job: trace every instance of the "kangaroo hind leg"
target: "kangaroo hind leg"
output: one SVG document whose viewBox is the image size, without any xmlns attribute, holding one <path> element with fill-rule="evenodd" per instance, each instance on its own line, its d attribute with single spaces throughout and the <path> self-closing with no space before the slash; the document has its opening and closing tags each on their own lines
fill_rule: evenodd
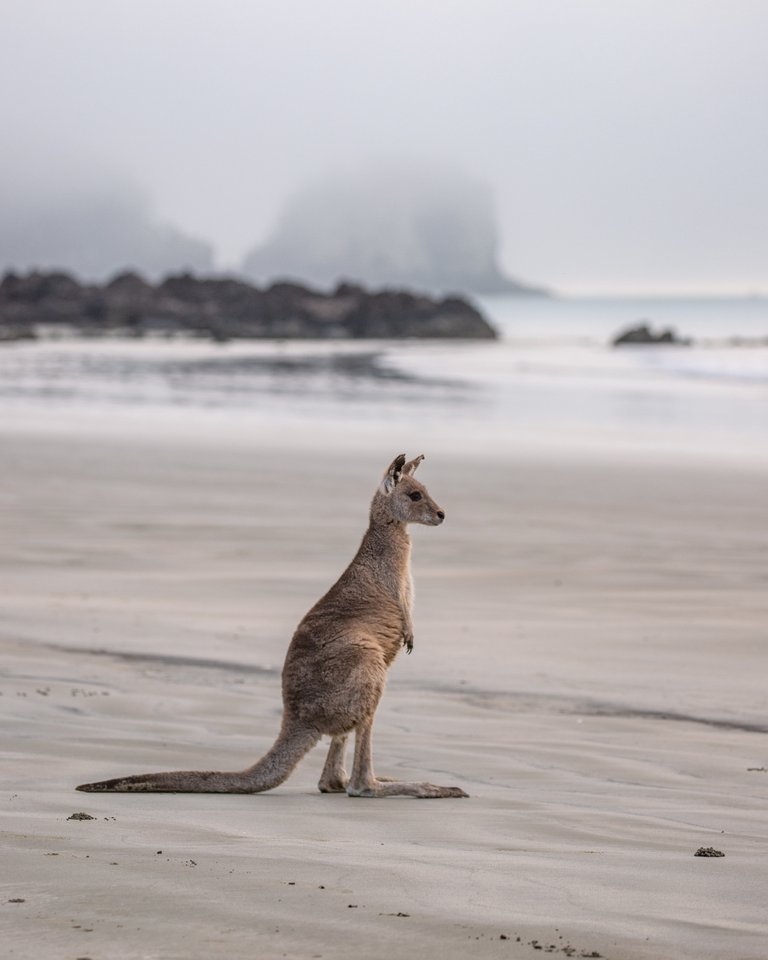
<svg viewBox="0 0 768 960">
<path fill-rule="evenodd" d="M 348 734 L 333 736 L 323 770 L 318 785 L 319 790 L 324 793 L 342 793 L 346 791 L 349 781 L 349 777 L 345 768 L 345 754 Z"/>
</svg>

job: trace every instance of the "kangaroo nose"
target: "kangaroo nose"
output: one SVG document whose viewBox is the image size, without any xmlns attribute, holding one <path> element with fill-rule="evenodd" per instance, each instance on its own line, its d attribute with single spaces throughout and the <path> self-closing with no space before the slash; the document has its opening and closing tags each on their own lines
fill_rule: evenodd
<svg viewBox="0 0 768 960">
<path fill-rule="evenodd" d="M 437 516 L 441 521 L 445 519 L 445 515 L 444 511 L 440 510 L 437 511 Z"/>
</svg>

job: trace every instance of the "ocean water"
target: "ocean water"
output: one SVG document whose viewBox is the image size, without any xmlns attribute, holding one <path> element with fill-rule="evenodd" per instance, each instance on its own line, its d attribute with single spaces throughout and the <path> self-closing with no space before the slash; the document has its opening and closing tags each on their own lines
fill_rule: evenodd
<svg viewBox="0 0 768 960">
<path fill-rule="evenodd" d="M 0 349 L 0 416 L 11 421 L 31 413 L 51 418 L 133 417 L 153 422 L 172 411 L 178 421 L 239 424 L 246 429 L 287 430 L 298 422 L 359 437 L 372 430 L 449 446 L 458 442 L 475 450 L 537 448 L 659 451 L 768 460 L 768 300 L 580 300 L 497 297 L 479 300 L 479 306 L 502 335 L 497 342 L 240 342 L 220 344 L 184 339 L 159 340 L 77 339 L 5 344 Z M 620 330 L 640 322 L 672 327 L 697 341 L 694 346 L 610 347 L 610 339 Z"/>
</svg>

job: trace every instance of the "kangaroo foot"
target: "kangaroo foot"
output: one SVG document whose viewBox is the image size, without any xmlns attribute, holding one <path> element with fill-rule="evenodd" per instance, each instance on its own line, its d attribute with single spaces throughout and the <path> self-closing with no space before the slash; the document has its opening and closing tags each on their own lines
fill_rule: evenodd
<svg viewBox="0 0 768 960">
<path fill-rule="evenodd" d="M 451 798 L 465 798 L 470 796 L 460 788 L 452 786 L 440 786 L 425 782 L 414 782 L 377 779 L 371 782 L 360 784 L 350 784 L 347 788 L 347 793 L 349 797 L 376 798 L 402 796 L 420 799 Z"/>
<path fill-rule="evenodd" d="M 349 782 L 349 777 L 345 774 L 329 777 L 322 777 L 318 784 L 318 789 L 323 793 L 342 793 L 346 792 Z"/>
<path fill-rule="evenodd" d="M 348 734 L 338 734 L 333 736 L 331 742 L 327 757 L 318 785 L 320 792 L 327 793 L 342 793 L 346 791 L 349 781 L 349 776 L 345 768 L 345 753 Z"/>
</svg>

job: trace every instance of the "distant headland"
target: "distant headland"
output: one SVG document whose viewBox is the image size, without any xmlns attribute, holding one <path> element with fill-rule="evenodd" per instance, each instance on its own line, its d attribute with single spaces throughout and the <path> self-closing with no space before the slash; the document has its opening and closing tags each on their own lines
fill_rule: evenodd
<svg viewBox="0 0 768 960">
<path fill-rule="evenodd" d="M 8 271 L 0 283 L 0 340 L 15 340 L 67 334 L 97 336 L 199 336 L 222 342 L 233 339 L 338 339 L 439 338 L 494 339 L 497 333 L 474 306 L 460 296 L 436 297 L 397 289 L 367 290 L 350 283 L 341 283 L 329 294 L 294 282 L 276 282 L 263 289 L 238 279 L 223 277 L 196 277 L 188 273 L 169 276 L 155 285 L 133 272 L 123 272 L 104 284 L 86 284 L 63 272 L 17 274 Z"/>
<path fill-rule="evenodd" d="M 499 264 L 499 239 L 492 191 L 485 185 L 455 170 L 410 165 L 406 167 L 382 167 L 318 178 L 290 197 L 269 236 L 245 257 L 241 270 L 258 283 L 274 276 L 294 276 L 323 287 L 334 285 L 340 277 L 352 277 L 368 286 L 409 287 L 436 293 L 458 290 L 480 295 L 499 294 L 530 296 L 547 295 L 547 291 L 508 276 Z"/>
</svg>

